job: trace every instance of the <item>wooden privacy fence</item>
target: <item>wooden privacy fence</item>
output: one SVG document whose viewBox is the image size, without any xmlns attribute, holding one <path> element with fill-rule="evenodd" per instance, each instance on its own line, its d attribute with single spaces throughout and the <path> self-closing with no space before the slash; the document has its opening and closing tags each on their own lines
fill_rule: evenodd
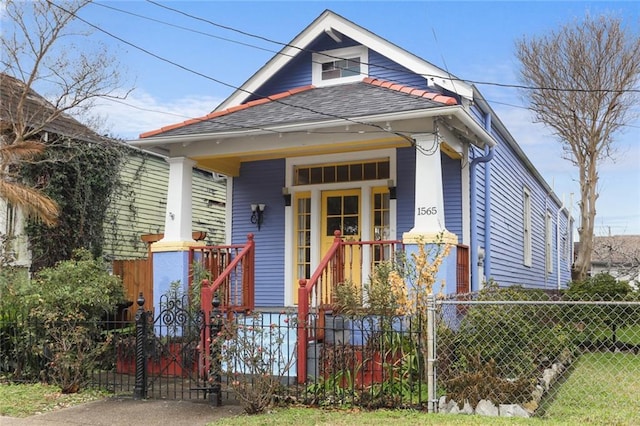
<svg viewBox="0 0 640 426">
<path fill-rule="evenodd" d="M 113 274 L 119 276 L 122 280 L 125 291 L 126 300 L 134 303 L 137 299 L 140 293 L 145 295 L 144 310 L 153 310 L 153 285 L 151 263 L 151 259 L 145 258 L 144 259 L 122 260 L 113 260 Z M 126 310 L 123 320 L 132 321 L 135 314 L 135 308 Z"/>
</svg>

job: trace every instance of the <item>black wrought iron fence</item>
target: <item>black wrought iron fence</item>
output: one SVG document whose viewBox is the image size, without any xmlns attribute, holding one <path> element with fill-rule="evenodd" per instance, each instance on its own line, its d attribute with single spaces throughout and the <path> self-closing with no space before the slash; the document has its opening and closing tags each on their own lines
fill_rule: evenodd
<svg viewBox="0 0 640 426">
<path fill-rule="evenodd" d="M 121 393 L 150 398 L 209 398 L 215 403 L 239 399 L 248 406 L 288 400 L 317 405 L 347 405 L 369 407 L 409 407 L 444 412 L 461 412 L 499 415 L 546 416 L 576 405 L 605 403 L 632 412 L 637 408 L 637 392 L 640 381 L 640 301 L 631 297 L 621 300 L 574 299 L 504 288 L 498 292 L 431 300 L 427 317 L 326 316 L 323 339 L 309 343 L 307 360 L 298 360 L 296 346 L 299 321 L 295 312 L 263 312 L 228 316 L 213 308 L 211 318 L 204 318 L 181 300 L 163 304 L 156 316 L 138 309 L 135 322 L 107 320 L 98 323 L 74 325 L 91 329 L 91 344 L 95 350 L 85 384 Z M 0 374 L 4 380 L 29 381 L 48 380 L 54 371 L 53 324 L 46 325 L 22 312 L 0 312 Z M 304 384 L 297 384 L 297 362 L 306 362 L 308 378 Z M 312 316 L 304 321 L 306 327 L 322 323 Z"/>
</svg>

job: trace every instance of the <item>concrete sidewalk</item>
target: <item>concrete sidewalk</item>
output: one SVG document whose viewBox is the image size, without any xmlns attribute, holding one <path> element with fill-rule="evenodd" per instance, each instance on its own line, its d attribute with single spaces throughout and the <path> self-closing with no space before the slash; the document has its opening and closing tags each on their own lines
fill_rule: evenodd
<svg viewBox="0 0 640 426">
<path fill-rule="evenodd" d="M 37 426 L 72 425 L 93 425 L 98 426 L 119 425 L 204 425 L 214 422 L 218 419 L 240 415 L 244 412 L 240 405 L 224 405 L 220 407 L 214 407 L 206 401 L 147 400 L 138 401 L 131 398 L 115 397 L 87 403 L 25 418 L 0 417 L 0 426 L 33 425 Z"/>
</svg>

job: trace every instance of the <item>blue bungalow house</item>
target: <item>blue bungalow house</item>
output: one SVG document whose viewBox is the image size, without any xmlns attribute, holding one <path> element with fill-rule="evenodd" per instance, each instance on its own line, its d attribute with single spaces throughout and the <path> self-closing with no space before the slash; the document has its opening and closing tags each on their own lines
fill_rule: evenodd
<svg viewBox="0 0 640 426">
<path fill-rule="evenodd" d="M 399 247 L 409 248 L 421 243 L 449 242 L 454 247 L 442 269 L 448 293 L 476 291 L 490 278 L 502 286 L 519 285 L 543 289 L 558 289 L 570 281 L 572 221 L 568 210 L 531 163 L 477 88 L 327 9 L 214 110 L 208 115 L 141 134 L 132 144 L 167 156 L 171 168 L 163 239 L 152 246 L 155 300 L 176 278 L 188 283 L 189 267 L 197 243 L 192 240 L 191 200 L 192 194 L 191 170 L 194 166 L 227 176 L 227 258 L 214 260 L 221 269 L 238 267 L 244 255 L 245 267 L 225 276 L 232 281 L 245 274 L 247 281 L 236 291 L 244 294 L 244 306 L 272 309 L 297 306 L 301 286 L 323 279 L 323 271 L 331 269 L 328 253 L 342 243 L 342 274 L 357 283 L 365 282 L 373 265 Z"/>
</svg>

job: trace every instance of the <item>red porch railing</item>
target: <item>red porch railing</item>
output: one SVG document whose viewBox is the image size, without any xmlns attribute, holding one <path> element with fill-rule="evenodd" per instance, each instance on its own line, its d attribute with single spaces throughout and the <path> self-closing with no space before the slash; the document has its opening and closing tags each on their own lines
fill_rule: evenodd
<svg viewBox="0 0 640 426">
<path fill-rule="evenodd" d="M 306 382 L 307 374 L 306 370 L 307 344 L 311 341 L 324 339 L 325 321 L 325 312 L 332 309 L 334 291 L 336 286 L 344 283 L 346 279 L 358 281 L 363 267 L 363 263 L 366 259 L 372 267 L 381 261 L 392 260 L 398 250 L 404 251 L 404 246 L 401 241 L 396 240 L 382 241 L 343 241 L 340 231 L 335 231 L 333 244 L 325 255 L 314 273 L 309 280 L 303 279 L 299 280 L 298 300 L 297 359 L 297 375 L 299 384 Z M 315 318 L 311 318 L 311 314 L 315 314 Z"/>
<path fill-rule="evenodd" d="M 208 273 L 211 280 L 202 284 L 201 291 L 201 307 L 208 319 L 211 310 L 213 297 L 217 291 L 221 303 L 220 307 L 223 312 L 237 312 L 250 311 L 254 309 L 255 296 L 254 285 L 255 279 L 254 275 L 255 245 L 253 234 L 248 234 L 246 244 L 213 246 L 191 247 L 189 253 L 189 266 L 198 261 Z M 190 286 L 194 275 L 190 274 Z"/>
</svg>

